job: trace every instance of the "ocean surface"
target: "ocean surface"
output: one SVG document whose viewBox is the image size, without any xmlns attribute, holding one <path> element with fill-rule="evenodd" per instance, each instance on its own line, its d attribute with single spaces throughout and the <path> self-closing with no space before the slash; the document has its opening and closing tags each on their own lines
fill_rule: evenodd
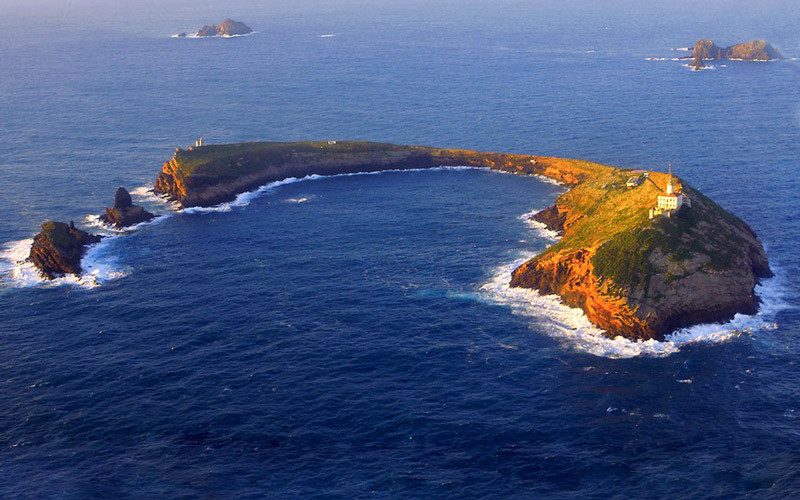
<svg viewBox="0 0 800 500">
<path fill-rule="evenodd" d="M 206 2 L 133 2 L 112 4 L 80 2 L 0 2 L 0 498 L 796 498 L 800 496 L 800 202 L 800 9 L 791 2 L 767 2 L 738 12 L 733 2 L 700 6 L 684 1 L 661 6 L 616 3 L 472 2 L 238 2 L 229 8 Z M 677 174 L 750 224 L 763 241 L 776 277 L 760 285 L 761 313 L 722 325 L 703 325 L 677 332 L 664 342 L 635 343 L 603 337 L 579 312 L 534 292 L 508 289 L 510 270 L 556 240 L 526 216 L 551 204 L 565 188 L 546 180 L 464 168 L 314 178 L 275 183 L 219 207 L 178 211 L 148 191 L 163 162 L 201 136 L 209 143 L 261 140 L 356 139 L 583 158 L 627 168 L 665 169 L 671 161 Z M 68 221 L 110 237 L 88 251 L 86 276 L 45 283 L 23 262 L 38 226 L 47 219 Z M 765 37 L 791 59 L 770 63 L 729 62 L 695 73 L 674 58 L 701 36 L 725 45 Z M 120 184 L 160 218 L 122 233 L 103 229 L 96 221 Z M 229 17 L 247 22 L 257 33 L 229 39 L 177 39 L 171 37 Z"/>
</svg>

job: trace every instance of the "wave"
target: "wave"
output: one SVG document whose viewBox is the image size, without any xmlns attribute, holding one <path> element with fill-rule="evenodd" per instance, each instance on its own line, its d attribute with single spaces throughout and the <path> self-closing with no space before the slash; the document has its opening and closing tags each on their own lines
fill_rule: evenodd
<svg viewBox="0 0 800 500">
<path fill-rule="evenodd" d="M 320 37 L 318 38 L 331 38 L 337 36 L 334 34 L 323 34 L 318 36 Z"/>
<path fill-rule="evenodd" d="M 677 51 L 692 52 L 693 50 L 693 48 L 689 47 L 677 47 L 679 48 L 675 48 L 669 49 L 673 51 Z"/>
<path fill-rule="evenodd" d="M 172 203 L 163 195 L 160 195 L 153 192 L 153 187 L 144 185 L 134 188 L 129 191 L 130 195 L 140 201 L 162 206 L 169 205 Z"/>
<path fill-rule="evenodd" d="M 685 64 L 681 66 L 683 66 L 687 68 L 689 68 L 693 71 L 697 71 L 714 70 L 716 69 L 716 66 L 712 65 L 708 65 L 698 68 L 691 66 L 691 64 Z"/>
<path fill-rule="evenodd" d="M 539 236 L 547 241 L 548 243 L 553 244 L 557 242 L 560 238 L 559 233 L 550 229 L 543 223 L 532 219 L 532 217 L 542 210 L 534 209 L 517 217 L 521 220 Z"/>
<path fill-rule="evenodd" d="M 81 263 L 84 272 L 79 276 L 69 275 L 51 280 L 43 278 L 33 264 L 27 261 L 33 242 L 32 238 L 10 242 L 4 245 L 0 255 L 0 277 L 4 283 L 16 288 L 45 287 L 72 286 L 88 289 L 94 288 L 108 281 L 120 278 L 129 274 L 129 270 L 119 265 L 113 248 L 119 236 L 106 236 L 99 242 L 88 247 Z"/>
<path fill-rule="evenodd" d="M 509 307 L 512 313 L 534 319 L 531 327 L 555 339 L 568 348 L 591 355 L 617 359 L 643 356 L 662 357 L 676 353 L 685 346 L 700 343 L 716 343 L 725 341 L 760 330 L 767 331 L 776 329 L 775 317 L 777 313 L 790 307 L 782 273 L 778 270 L 775 277 L 765 281 L 756 287 L 756 294 L 763 301 L 756 315 L 737 314 L 731 321 L 722 323 L 702 324 L 678 330 L 666 336 L 665 340 L 632 341 L 622 337 L 610 338 L 604 335 L 604 331 L 591 323 L 582 310 L 565 305 L 557 295 L 542 295 L 536 290 L 510 287 L 510 277 L 514 269 L 535 256 L 537 252 L 525 252 L 513 261 L 496 267 L 487 282 L 479 288 L 486 302 Z M 540 237 L 550 242 L 557 241 L 557 237 L 542 224 L 529 220 L 532 211 L 519 217 Z"/>
</svg>

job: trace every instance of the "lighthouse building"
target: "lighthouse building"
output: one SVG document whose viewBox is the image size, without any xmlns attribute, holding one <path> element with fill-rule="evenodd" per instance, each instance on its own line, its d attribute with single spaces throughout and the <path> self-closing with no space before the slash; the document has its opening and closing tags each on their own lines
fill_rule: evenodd
<svg viewBox="0 0 800 500">
<path fill-rule="evenodd" d="M 657 204 L 655 208 L 651 208 L 649 212 L 649 216 L 651 219 L 657 216 L 663 215 L 667 217 L 671 217 L 673 213 L 677 212 L 684 205 L 684 197 L 683 193 L 676 193 L 671 172 L 671 167 L 670 165 L 669 175 L 669 179 L 664 193 L 659 195 L 657 198 Z"/>
</svg>

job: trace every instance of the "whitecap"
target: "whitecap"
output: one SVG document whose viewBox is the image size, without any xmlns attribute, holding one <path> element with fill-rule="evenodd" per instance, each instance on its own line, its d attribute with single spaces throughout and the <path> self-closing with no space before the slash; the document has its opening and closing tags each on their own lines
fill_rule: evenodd
<svg viewBox="0 0 800 500">
<path fill-rule="evenodd" d="M 550 229 L 543 223 L 531 218 L 542 210 L 534 209 L 519 216 L 518 218 L 524 222 L 525 224 L 536 232 L 538 236 L 544 239 L 551 244 L 556 243 L 560 237 L 559 233 Z"/>
<path fill-rule="evenodd" d="M 157 205 L 166 206 L 171 203 L 166 196 L 154 193 L 153 188 L 145 185 L 134 188 L 129 191 L 129 194 L 138 201 Z"/>
<path fill-rule="evenodd" d="M 54 287 L 68 285 L 89 289 L 99 286 L 105 282 L 123 277 L 128 274 L 128 270 L 119 266 L 116 256 L 113 251 L 114 240 L 119 236 L 107 236 L 97 243 L 87 247 L 86 252 L 81 262 L 83 272 L 80 276 L 68 275 L 51 280 L 43 278 L 33 264 L 27 261 L 33 242 L 32 238 L 10 242 L 5 244 L 0 252 L 0 279 L 6 284 L 16 288 L 25 288 L 41 286 Z"/>
</svg>

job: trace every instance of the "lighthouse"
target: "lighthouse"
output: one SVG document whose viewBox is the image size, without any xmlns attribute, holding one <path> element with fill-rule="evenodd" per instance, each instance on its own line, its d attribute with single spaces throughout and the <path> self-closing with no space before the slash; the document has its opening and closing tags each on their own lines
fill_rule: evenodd
<svg viewBox="0 0 800 500">
<path fill-rule="evenodd" d="M 664 194 L 659 195 L 657 199 L 657 204 L 655 208 L 650 210 L 649 216 L 652 218 L 659 215 L 664 215 L 670 218 L 673 213 L 678 211 L 682 206 L 684 202 L 684 197 L 682 193 L 676 193 L 672 174 L 671 163 L 669 166 L 669 175 Z"/>
</svg>

